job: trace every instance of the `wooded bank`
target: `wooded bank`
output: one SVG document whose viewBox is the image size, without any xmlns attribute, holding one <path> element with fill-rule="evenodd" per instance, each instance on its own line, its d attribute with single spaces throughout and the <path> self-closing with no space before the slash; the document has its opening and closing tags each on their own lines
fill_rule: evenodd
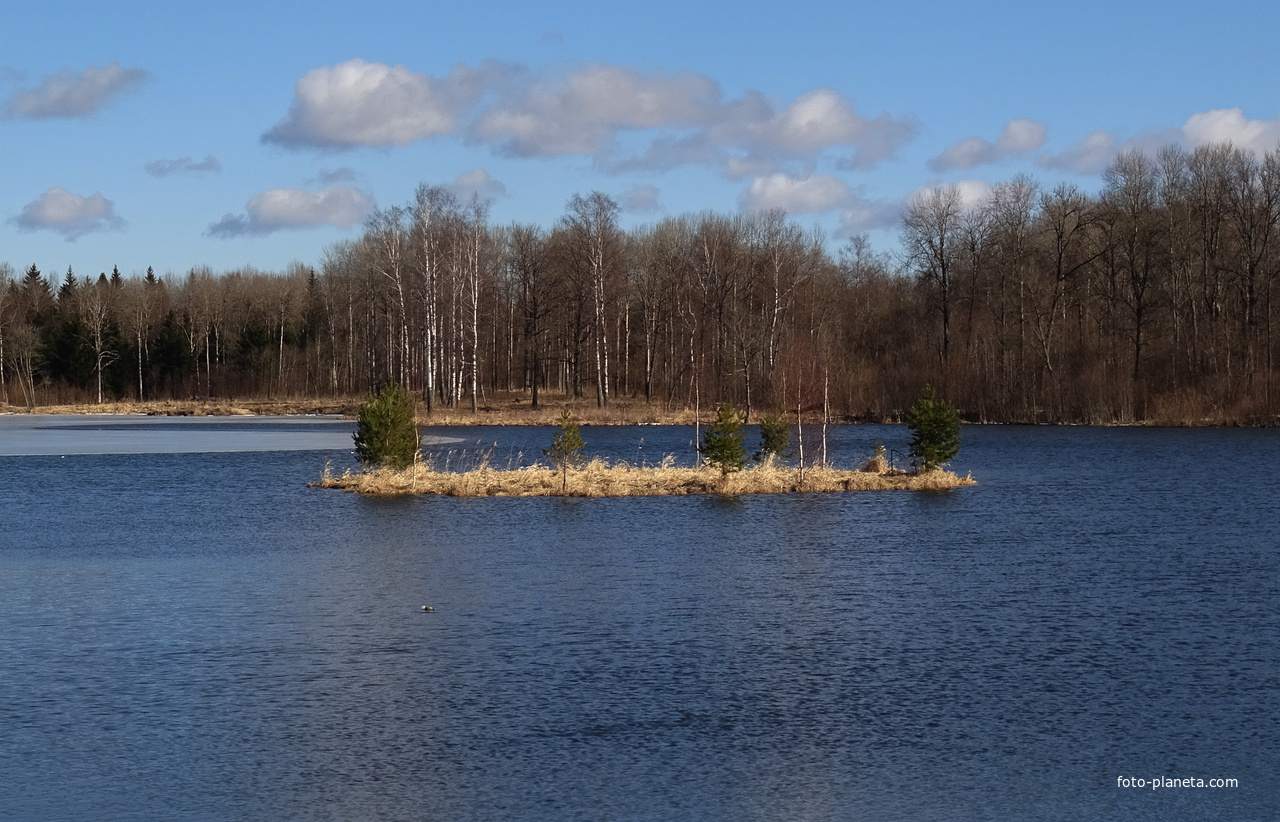
<svg viewBox="0 0 1280 822">
<path fill-rule="evenodd" d="M 954 186 L 925 192 L 905 206 L 898 252 L 874 253 L 863 236 L 838 248 L 777 212 L 735 216 L 707 213 L 674 217 L 629 231 L 620 229 L 617 203 L 599 192 L 573 198 L 555 226 L 491 225 L 485 203 L 458 204 L 444 188 L 421 186 L 413 202 L 375 211 L 360 238 L 326 248 L 317 263 L 274 274 L 245 269 L 216 273 L 203 266 L 175 275 L 63 274 L 0 267 L 0 402 L 19 406 L 189 400 L 236 407 L 240 398 L 311 405 L 350 401 L 391 379 L 410 387 L 430 420 L 492 408 L 536 408 L 569 396 L 606 410 L 623 400 L 662 415 L 707 411 L 723 400 L 750 411 L 802 409 L 808 419 L 894 419 L 929 381 L 971 421 L 1136 422 L 1273 424 L 1277 418 L 1275 282 L 1280 271 L 1280 152 L 1258 157 L 1222 144 L 1194 150 L 1122 154 L 1103 175 L 1096 195 L 1065 184 L 1047 191 L 1025 176 L 997 186 L 982 203 L 965 203 Z"/>
</svg>

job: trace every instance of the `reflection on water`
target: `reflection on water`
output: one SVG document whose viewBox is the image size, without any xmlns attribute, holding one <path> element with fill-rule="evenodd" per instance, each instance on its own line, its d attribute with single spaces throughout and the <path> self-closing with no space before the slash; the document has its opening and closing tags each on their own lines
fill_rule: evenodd
<svg viewBox="0 0 1280 822">
<path fill-rule="evenodd" d="M 1280 432 L 966 427 L 962 463 L 982 484 L 950 493 L 614 499 L 371 499 L 304 488 L 328 460 L 349 461 L 349 428 L 334 451 L 4 457 L 0 506 L 0 806 L 15 819 L 801 819 L 1274 819 L 1280 811 L 1273 775 L 1280 769 L 1280 565 L 1276 550 L 1280 503 L 1265 482 L 1280 455 Z M 616 459 L 638 447 L 680 451 L 690 432 L 652 429 L 583 429 L 589 446 Z M 551 429 L 447 429 L 462 446 L 535 453 Z M 1237 790 L 1119 790 L 1120 775 L 1235 777 Z M 832 430 L 832 452 L 848 464 L 879 440 L 902 448 L 901 428 L 859 427 Z"/>
</svg>

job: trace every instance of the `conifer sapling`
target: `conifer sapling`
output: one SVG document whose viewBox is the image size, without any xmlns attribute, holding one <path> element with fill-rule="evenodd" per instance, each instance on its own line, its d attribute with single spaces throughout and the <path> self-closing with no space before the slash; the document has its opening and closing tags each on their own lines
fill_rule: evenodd
<svg viewBox="0 0 1280 822">
<path fill-rule="evenodd" d="M 567 471 L 570 466 L 576 466 L 584 460 L 580 450 L 585 446 L 577 424 L 568 409 L 563 409 L 560 417 L 559 432 L 553 435 L 552 446 L 542 451 L 548 456 L 562 473 L 562 493 L 567 492 Z"/>
<path fill-rule="evenodd" d="M 747 458 L 743 443 L 742 418 L 728 402 L 719 405 L 717 421 L 707 429 L 703 436 L 703 443 L 699 450 L 709 463 L 719 468 L 723 475 L 739 471 L 744 467 Z"/>
<path fill-rule="evenodd" d="M 905 416 L 904 420 L 913 434 L 909 452 L 919 465 L 922 471 L 928 471 L 940 467 L 955 457 L 959 452 L 961 423 L 958 413 L 948 402 L 938 396 L 931 385 L 927 385 Z"/>
<path fill-rule="evenodd" d="M 401 385 L 389 383 L 375 395 L 370 395 L 358 411 L 357 430 L 353 437 L 357 457 L 365 467 L 383 465 L 399 469 L 407 468 L 416 461 L 420 443 L 413 400 Z"/>
</svg>

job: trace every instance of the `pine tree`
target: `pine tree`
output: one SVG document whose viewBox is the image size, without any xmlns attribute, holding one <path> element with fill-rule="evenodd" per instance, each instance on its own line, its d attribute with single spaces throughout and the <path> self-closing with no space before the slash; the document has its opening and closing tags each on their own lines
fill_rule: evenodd
<svg viewBox="0 0 1280 822">
<path fill-rule="evenodd" d="M 700 451 L 709 463 L 719 468 L 723 476 L 741 470 L 746 463 L 746 453 L 743 443 L 742 418 L 729 403 L 725 402 L 718 407 L 718 420 L 706 430 Z"/>
<path fill-rule="evenodd" d="M 790 446 L 790 423 L 783 415 L 775 413 L 769 413 L 762 418 L 759 425 L 761 439 L 759 448 L 753 457 L 757 461 L 762 461 L 771 456 L 783 456 Z"/>
<path fill-rule="evenodd" d="M 923 471 L 933 470 L 953 459 L 958 453 L 960 445 L 960 418 L 955 409 L 944 400 L 938 397 L 933 387 L 927 384 L 921 394 L 906 414 L 904 420 L 913 434 L 909 452 Z"/>
<path fill-rule="evenodd" d="M 381 465 L 402 469 L 414 463 L 417 457 L 420 442 L 413 401 L 406 390 L 396 383 L 388 383 L 378 394 L 370 396 L 360 407 L 357 422 L 357 431 L 353 436 L 357 457 L 365 467 Z"/>
<path fill-rule="evenodd" d="M 562 493 L 567 493 L 567 471 L 570 466 L 580 464 L 584 458 L 580 452 L 585 445 L 580 433 L 579 428 L 568 409 L 563 409 L 560 417 L 559 432 L 553 435 L 552 446 L 544 451 L 562 473 Z"/>
</svg>

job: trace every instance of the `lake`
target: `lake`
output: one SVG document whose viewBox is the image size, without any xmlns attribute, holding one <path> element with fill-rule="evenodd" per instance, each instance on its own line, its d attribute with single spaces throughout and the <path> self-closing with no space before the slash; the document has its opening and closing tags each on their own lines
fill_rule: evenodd
<svg viewBox="0 0 1280 822">
<path fill-rule="evenodd" d="M 351 467 L 350 422 L 323 418 L 188 419 L 0 416 L 0 817 L 19 820 L 426 819 L 461 820 L 1274 820 L 1280 810 L 1280 497 L 1275 487 L 1280 431 L 967 426 L 957 468 L 981 484 L 949 492 L 600 499 L 375 499 L 306 487 L 326 466 Z M 484 448 L 492 465 L 525 464 L 550 443 L 551 428 L 430 428 L 429 457 L 462 466 Z M 692 459 L 692 428 L 583 428 L 589 451 L 631 462 Z M 843 426 L 830 429 L 828 447 L 837 465 L 860 463 L 877 441 L 905 453 L 907 432 L 898 426 Z M 1151 778 L 1236 779 L 1235 788 L 1151 788 Z M 805 427 L 806 453 L 818 446 L 818 427 Z M 1145 787 L 1118 787 L 1117 778 L 1144 779 Z"/>
</svg>

